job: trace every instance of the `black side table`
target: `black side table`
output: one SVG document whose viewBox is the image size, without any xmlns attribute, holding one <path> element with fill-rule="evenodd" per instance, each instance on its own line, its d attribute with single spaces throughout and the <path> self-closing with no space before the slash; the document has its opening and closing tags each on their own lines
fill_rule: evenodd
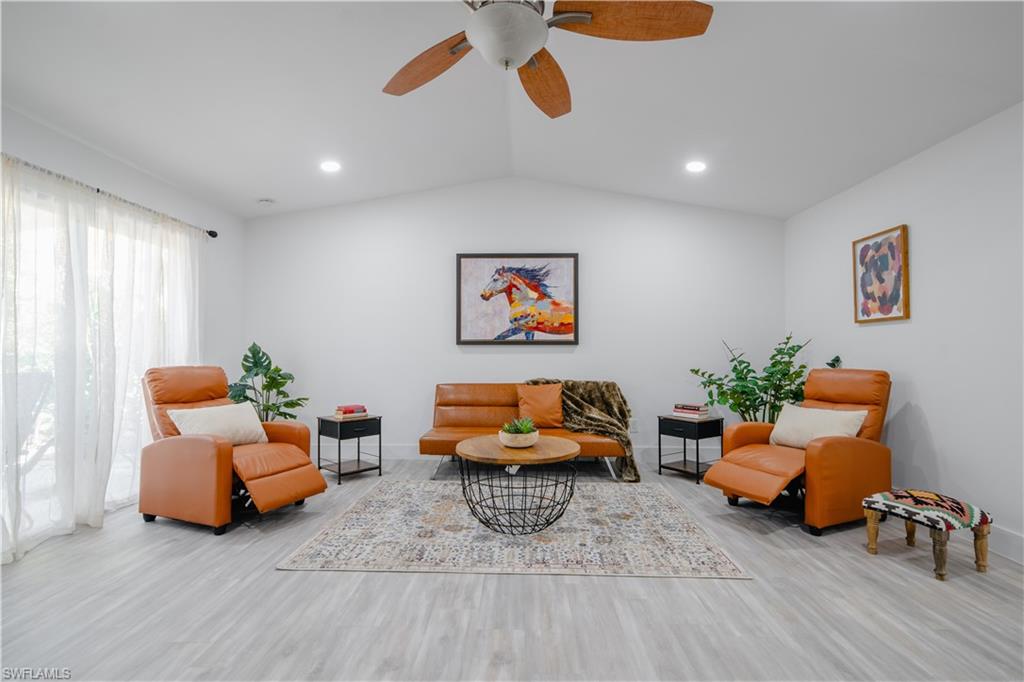
<svg viewBox="0 0 1024 682">
<path fill-rule="evenodd" d="M 692 420 L 667 416 L 659 416 L 658 442 L 659 476 L 664 469 L 695 476 L 698 485 L 704 473 L 715 462 L 700 462 L 699 441 L 708 438 L 721 438 L 724 428 L 724 419 L 720 417 L 712 417 Z M 683 451 L 662 454 L 662 435 L 683 439 Z M 687 459 L 687 440 L 694 440 L 696 447 L 696 461 Z M 663 457 L 677 454 L 683 454 L 682 461 L 663 462 Z"/>
<path fill-rule="evenodd" d="M 336 473 L 340 485 L 342 477 L 375 470 L 381 475 L 382 450 L 381 427 L 382 416 L 369 416 L 359 419 L 340 420 L 334 417 L 318 417 L 317 455 L 318 467 Z M 336 462 L 321 463 L 321 440 L 324 436 L 338 440 Z M 373 457 L 372 453 L 361 452 L 361 438 L 376 436 L 378 440 L 378 451 L 374 462 L 362 462 L 362 455 Z M 356 458 L 352 460 L 341 460 L 342 440 L 357 439 L 356 450 Z"/>
</svg>

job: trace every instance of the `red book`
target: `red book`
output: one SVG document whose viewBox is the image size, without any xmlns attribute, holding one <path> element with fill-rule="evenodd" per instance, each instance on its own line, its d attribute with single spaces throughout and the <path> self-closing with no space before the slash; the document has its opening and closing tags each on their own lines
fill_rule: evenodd
<svg viewBox="0 0 1024 682">
<path fill-rule="evenodd" d="M 351 404 L 349 405 L 339 405 L 336 411 L 340 413 L 350 414 L 360 412 L 366 412 L 366 406 L 359 404 Z"/>
</svg>

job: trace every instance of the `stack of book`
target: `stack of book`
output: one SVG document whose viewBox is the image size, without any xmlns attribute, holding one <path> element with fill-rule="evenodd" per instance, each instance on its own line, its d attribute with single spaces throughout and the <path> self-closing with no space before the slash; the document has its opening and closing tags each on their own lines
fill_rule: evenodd
<svg viewBox="0 0 1024 682">
<path fill-rule="evenodd" d="M 705 403 L 698 404 L 688 403 L 676 403 L 672 412 L 674 416 L 693 419 L 703 419 L 709 417 L 709 406 Z"/>
<path fill-rule="evenodd" d="M 340 420 L 356 419 L 365 418 L 367 415 L 367 410 L 365 406 L 360 404 L 351 404 L 349 405 L 339 405 L 336 410 L 336 418 Z"/>
</svg>

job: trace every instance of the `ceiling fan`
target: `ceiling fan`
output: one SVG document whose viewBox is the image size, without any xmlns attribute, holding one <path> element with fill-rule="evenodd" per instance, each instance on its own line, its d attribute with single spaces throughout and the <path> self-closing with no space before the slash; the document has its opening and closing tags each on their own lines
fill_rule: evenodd
<svg viewBox="0 0 1024 682">
<path fill-rule="evenodd" d="M 516 69 L 525 92 L 539 109 L 553 119 L 571 111 L 571 99 L 568 83 L 559 65 L 545 47 L 551 27 L 601 38 L 634 41 L 668 40 L 701 35 L 707 30 L 713 10 L 710 5 L 690 0 L 556 0 L 550 19 L 544 19 L 545 4 L 543 0 L 463 0 L 471 12 L 466 29 L 429 48 L 410 61 L 395 74 L 383 89 L 386 94 L 403 95 L 435 79 L 476 47 L 486 61 L 506 70 Z"/>
</svg>

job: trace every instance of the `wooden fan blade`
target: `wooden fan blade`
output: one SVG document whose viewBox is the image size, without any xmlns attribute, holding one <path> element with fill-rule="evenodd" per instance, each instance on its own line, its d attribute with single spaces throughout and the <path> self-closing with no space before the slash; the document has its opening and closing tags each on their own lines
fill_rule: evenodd
<svg viewBox="0 0 1024 682">
<path fill-rule="evenodd" d="M 555 24 L 557 28 L 601 38 L 634 41 L 649 41 L 675 39 L 701 35 L 706 31 L 714 9 L 709 5 L 694 1 L 657 1 L 635 0 L 616 1 L 600 0 L 558 0 L 553 7 L 554 17 L 561 13 L 586 12 L 592 14 L 590 23 L 571 23 Z"/>
<path fill-rule="evenodd" d="M 418 55 L 404 66 L 394 75 L 383 89 L 385 93 L 398 96 L 403 95 L 431 81 L 446 71 L 470 52 L 472 48 L 466 40 L 465 32 L 460 32 L 442 41 Z M 452 49 L 464 43 L 459 50 L 452 54 Z"/>
<path fill-rule="evenodd" d="M 563 72 L 557 62 L 545 48 L 535 54 L 532 60 L 518 69 L 520 79 L 526 93 L 538 108 L 551 118 L 555 118 L 571 112 L 571 98 L 568 84 Z"/>
</svg>

